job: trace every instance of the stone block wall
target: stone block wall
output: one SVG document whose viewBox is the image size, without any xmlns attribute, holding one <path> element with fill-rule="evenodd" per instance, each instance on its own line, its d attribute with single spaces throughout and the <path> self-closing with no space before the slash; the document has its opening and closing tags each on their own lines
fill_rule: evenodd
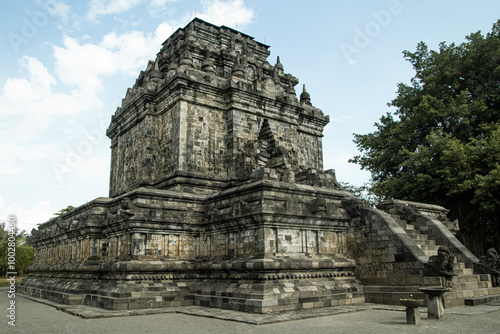
<svg viewBox="0 0 500 334">
<path fill-rule="evenodd" d="M 215 260 L 269 256 L 342 256 L 347 257 L 347 230 L 349 223 L 341 201 L 346 192 L 324 189 L 316 189 L 310 186 L 286 184 L 270 181 L 256 181 L 213 195 L 182 194 L 177 192 L 140 188 L 126 196 L 116 199 L 102 199 L 91 202 L 63 216 L 48 222 L 33 232 L 32 243 L 36 246 L 37 254 L 35 265 L 67 264 L 91 261 L 142 260 L 167 259 L 198 260 L 202 259 Z"/>
<path fill-rule="evenodd" d="M 450 222 L 446 216 L 448 210 L 440 206 L 436 205 L 391 199 L 380 203 L 377 207 L 382 210 L 392 215 L 399 217 L 415 226 L 418 231 L 423 234 L 434 240 L 437 245 L 446 245 L 457 258 L 458 262 L 464 262 L 468 268 L 472 268 L 474 263 L 478 263 L 479 259 L 470 252 L 454 235 L 459 231 L 458 221 Z"/>
<path fill-rule="evenodd" d="M 150 62 L 126 96 L 114 115 L 107 133 L 111 139 L 112 156 L 110 186 L 110 197 L 118 196 L 140 186 L 147 186 L 165 189 L 171 188 L 167 180 L 178 177 L 178 173 L 190 174 L 189 187 L 184 186 L 183 191 L 195 191 L 213 192 L 222 189 L 228 181 L 242 181 L 248 179 L 252 172 L 263 167 L 279 168 L 281 181 L 294 182 L 294 174 L 313 169 L 320 171 L 323 167 L 321 142 L 323 129 L 330 120 L 322 111 L 312 106 L 309 98 L 306 102 L 298 100 L 293 87 L 298 83 L 298 79 L 283 71 L 283 66 L 279 61 L 273 66 L 267 62 L 268 47 L 255 41 L 251 37 L 195 19 L 192 23 L 169 38 L 155 60 Z M 267 137 L 262 137 L 263 130 L 268 131 Z M 200 179 L 196 185 L 192 178 Z M 180 179 L 176 184 L 188 182 Z M 220 184 L 206 180 L 217 180 Z"/>
<path fill-rule="evenodd" d="M 304 90 L 298 99 L 294 88 L 299 80 L 285 71 L 278 57 L 275 66 L 268 63 L 269 47 L 240 32 L 195 19 L 168 38 L 154 61 L 150 61 L 113 115 L 107 134 L 111 141 L 110 198 L 100 198 L 46 223 L 32 231 L 31 241 L 36 250 L 36 259 L 29 278 L 18 288 L 24 292 L 63 302 L 85 304 L 113 309 L 180 306 L 197 304 L 263 313 L 305 308 L 331 306 L 364 301 L 363 290 L 353 273 L 356 263 L 350 256 L 349 243 L 350 218 L 341 202 L 350 193 L 339 190 L 334 171 L 323 171 L 322 132 L 330 118 L 311 104 L 311 96 Z"/>
<path fill-rule="evenodd" d="M 350 255 L 358 264 L 355 271 L 358 278 L 366 285 L 412 285 L 418 283 L 417 285 L 426 285 L 422 278 L 425 274 L 424 264 L 427 260 L 425 254 L 394 220 L 387 214 L 376 209 L 362 208 L 359 216 L 354 218 L 353 227 L 349 229 L 347 247 Z"/>
</svg>

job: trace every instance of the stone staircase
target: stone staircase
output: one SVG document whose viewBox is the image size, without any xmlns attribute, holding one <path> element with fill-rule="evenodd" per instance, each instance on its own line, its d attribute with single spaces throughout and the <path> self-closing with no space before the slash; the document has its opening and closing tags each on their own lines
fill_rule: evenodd
<svg viewBox="0 0 500 334">
<path fill-rule="evenodd" d="M 466 305 L 476 305 L 496 301 L 500 301 L 500 287 L 492 287 L 490 275 L 486 274 L 474 274 L 472 266 L 462 261 L 459 261 L 457 256 L 455 256 L 454 267 L 455 276 L 453 278 L 453 289 L 444 295 L 444 302 L 446 307 Z M 390 214 L 393 218 L 405 231 L 411 238 L 417 244 L 427 257 L 437 255 L 439 246 L 425 226 L 416 227 L 413 223 L 401 219 L 398 215 Z"/>
</svg>

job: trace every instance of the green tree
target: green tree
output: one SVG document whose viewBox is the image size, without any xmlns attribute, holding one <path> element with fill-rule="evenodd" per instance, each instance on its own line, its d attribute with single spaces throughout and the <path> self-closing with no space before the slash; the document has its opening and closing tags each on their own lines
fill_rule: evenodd
<svg viewBox="0 0 500 334">
<path fill-rule="evenodd" d="M 52 214 L 55 216 L 60 216 L 71 211 L 75 209 L 76 208 L 71 205 L 70 205 L 65 208 L 62 209 L 55 213 Z M 42 225 L 42 223 L 37 224 L 37 228 L 38 227 Z"/>
<path fill-rule="evenodd" d="M 12 234 L 7 228 L 6 230 L 5 224 L 0 224 L 0 275 L 5 276 L 7 272 L 17 272 L 18 276 L 23 276 L 26 272 L 26 268 L 33 263 L 34 257 L 34 248 L 26 242 L 26 233 L 24 230 L 20 231 L 16 228 Z M 15 270 L 12 270 L 9 263 L 9 251 L 12 247 L 8 244 L 13 242 L 15 245 Z M 14 241 L 11 241 L 13 237 Z"/>
<path fill-rule="evenodd" d="M 494 246 L 500 250 L 500 21 L 493 25 L 492 31 L 484 36 L 480 31 L 467 36 L 466 41 L 458 45 L 441 43 L 438 51 L 430 50 L 424 42 L 419 43 L 415 52 L 403 51 L 404 56 L 413 66 L 416 73 L 410 85 L 399 83 L 397 97 L 388 105 L 396 108 L 395 112 L 387 112 L 376 125 L 377 131 L 367 134 L 355 134 L 354 141 L 361 153 L 350 160 L 372 173 L 373 191 L 380 196 L 439 204 L 450 209 L 449 219 L 459 219 L 462 236 L 468 247 L 478 255 L 482 255 L 486 247 Z"/>
<path fill-rule="evenodd" d="M 76 208 L 71 205 L 69 205 L 69 206 L 63 209 L 62 209 L 58 212 L 54 213 L 55 216 L 59 216 L 69 212 L 75 209 Z"/>
<path fill-rule="evenodd" d="M 357 197 L 366 201 L 373 207 L 378 203 L 385 199 L 377 194 L 373 191 L 373 183 L 366 183 L 361 186 L 356 186 L 351 184 L 347 182 L 339 182 L 341 189 L 353 193 Z"/>
</svg>

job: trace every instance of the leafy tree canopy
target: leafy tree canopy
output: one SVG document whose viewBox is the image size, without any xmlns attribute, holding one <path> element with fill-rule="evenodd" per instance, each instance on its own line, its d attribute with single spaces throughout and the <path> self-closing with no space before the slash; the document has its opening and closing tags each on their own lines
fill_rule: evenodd
<svg viewBox="0 0 500 334">
<path fill-rule="evenodd" d="M 63 209 L 62 209 L 58 212 L 54 213 L 55 216 L 59 216 L 69 212 L 75 209 L 76 208 L 71 205 L 69 205 L 69 206 Z"/>
<path fill-rule="evenodd" d="M 450 219 L 459 218 L 462 232 L 481 241 L 488 236 L 490 244 L 500 245 L 500 55 L 500 19 L 486 35 L 476 32 L 466 37 L 466 41 L 458 45 L 441 43 L 438 51 L 430 50 L 424 42 L 419 43 L 415 52 L 403 51 L 404 57 L 412 64 L 416 74 L 410 85 L 399 83 L 397 97 L 388 105 L 396 108 L 395 112 L 388 112 L 375 124 L 377 131 L 367 134 L 355 134 L 354 141 L 361 153 L 350 160 L 372 173 L 373 191 L 380 196 L 439 204 L 450 209 Z"/>
<path fill-rule="evenodd" d="M 6 228 L 4 224 L 0 224 L 0 276 L 5 276 L 7 272 L 16 272 L 20 277 L 26 273 L 26 268 L 33 263 L 34 257 L 34 248 L 26 242 L 26 233 L 24 230 L 20 231 L 16 228 L 12 231 Z M 9 253 L 12 254 L 15 253 L 14 258 L 16 258 L 13 265 Z M 13 253 L 13 247 L 15 250 Z M 12 268 L 12 264 L 14 268 Z"/>
<path fill-rule="evenodd" d="M 346 182 L 340 182 L 340 189 L 353 193 L 357 197 L 364 200 L 369 203 L 373 208 L 380 202 L 385 199 L 373 192 L 373 183 L 366 183 L 361 186 L 356 186 Z"/>
</svg>

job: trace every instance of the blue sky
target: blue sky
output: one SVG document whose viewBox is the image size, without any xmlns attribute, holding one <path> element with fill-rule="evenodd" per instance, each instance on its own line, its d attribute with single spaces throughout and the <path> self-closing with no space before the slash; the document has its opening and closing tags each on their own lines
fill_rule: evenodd
<svg viewBox="0 0 500 334">
<path fill-rule="evenodd" d="M 495 0 L 457 1 L 375 0 L 371 1 L 223 0 L 107 0 L 76 1 L 58 0 L 44 1 L 6 1 L 0 14 L 0 48 L 0 222 L 12 214 L 18 215 L 19 227 L 28 231 L 68 205 L 79 206 L 98 197 L 107 197 L 109 183 L 110 143 L 105 134 L 111 116 L 149 59 L 154 59 L 164 40 L 179 27 L 184 27 L 195 15 L 214 24 L 233 27 L 271 46 L 269 61 L 273 66 L 278 55 L 285 71 L 299 78 L 298 94 L 305 83 L 314 105 L 329 115 L 331 121 L 325 130 L 323 144 L 325 169 L 335 169 L 339 181 L 360 185 L 369 180 L 371 174 L 346 161 L 358 153 L 353 141 L 353 133 L 366 133 L 374 131 L 373 124 L 390 109 L 386 104 L 394 98 L 398 82 L 408 83 L 413 75 L 412 66 L 402 58 L 402 50 L 414 51 L 418 42 L 423 41 L 435 50 L 441 41 L 461 43 L 466 35 L 479 30 L 486 34 L 500 17 L 500 2 Z"/>
</svg>

